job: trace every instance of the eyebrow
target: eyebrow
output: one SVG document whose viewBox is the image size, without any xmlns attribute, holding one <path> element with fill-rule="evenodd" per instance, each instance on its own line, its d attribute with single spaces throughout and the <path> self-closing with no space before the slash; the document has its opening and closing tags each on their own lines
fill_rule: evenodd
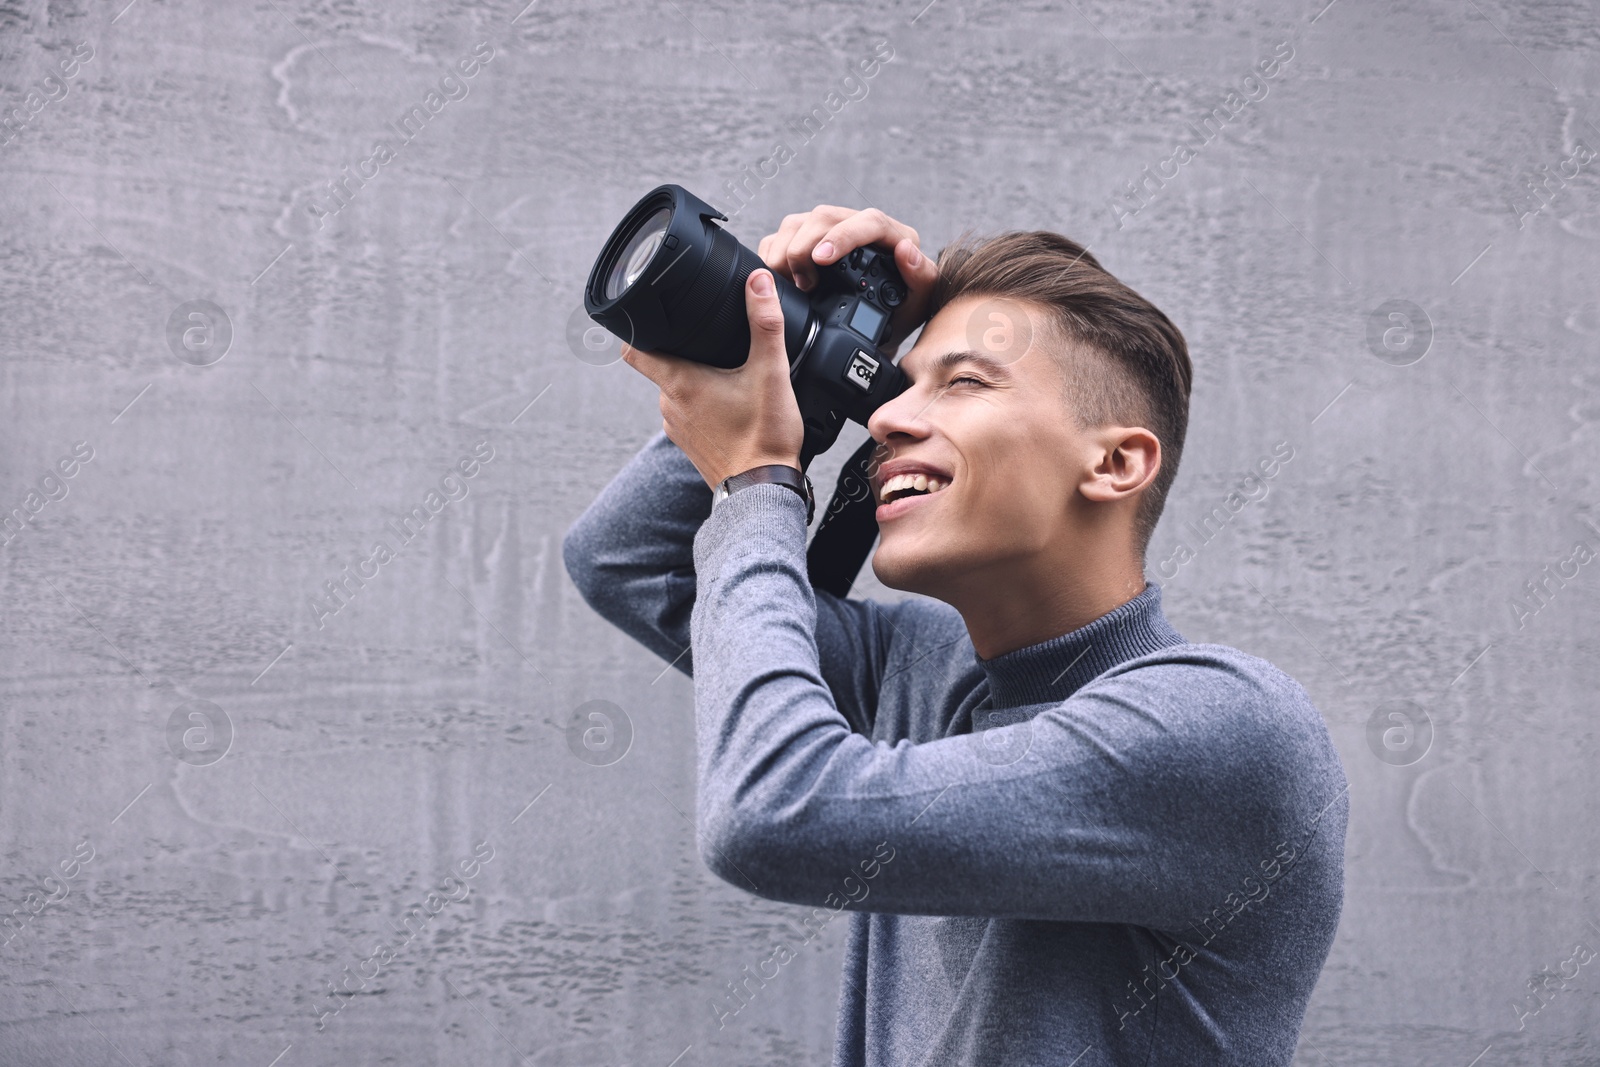
<svg viewBox="0 0 1600 1067">
<path fill-rule="evenodd" d="M 1011 375 L 1006 363 L 987 354 L 970 350 L 945 352 L 934 358 L 929 369 L 930 373 L 936 376 L 963 364 L 974 364 L 999 376 L 1005 377 Z"/>
</svg>

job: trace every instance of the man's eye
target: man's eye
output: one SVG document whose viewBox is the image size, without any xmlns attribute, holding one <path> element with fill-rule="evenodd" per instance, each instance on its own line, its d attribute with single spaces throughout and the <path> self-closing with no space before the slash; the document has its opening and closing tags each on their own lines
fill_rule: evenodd
<svg viewBox="0 0 1600 1067">
<path fill-rule="evenodd" d="M 986 384 L 981 380 L 971 375 L 961 375 L 951 380 L 949 384 L 952 385 L 965 381 L 980 386 Z"/>
</svg>

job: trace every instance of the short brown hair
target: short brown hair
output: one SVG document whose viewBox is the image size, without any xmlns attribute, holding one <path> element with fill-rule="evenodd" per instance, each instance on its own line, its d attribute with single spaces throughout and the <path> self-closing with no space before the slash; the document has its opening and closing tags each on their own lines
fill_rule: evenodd
<svg viewBox="0 0 1600 1067">
<path fill-rule="evenodd" d="M 1161 441 L 1160 470 L 1139 504 L 1134 529 L 1134 547 L 1141 560 L 1163 509 L 1169 487 L 1177 474 L 1187 428 L 1192 366 L 1183 335 L 1164 313 L 1109 273 L 1084 246 L 1050 231 L 1010 231 L 991 238 L 976 238 L 966 232 L 939 253 L 939 277 L 931 298 L 929 318 L 960 296 L 1010 297 L 1039 305 L 1048 312 L 1060 350 L 1064 397 L 1080 430 L 1113 423 L 1147 428 Z M 1067 364 L 1067 351 L 1089 356 Z"/>
</svg>

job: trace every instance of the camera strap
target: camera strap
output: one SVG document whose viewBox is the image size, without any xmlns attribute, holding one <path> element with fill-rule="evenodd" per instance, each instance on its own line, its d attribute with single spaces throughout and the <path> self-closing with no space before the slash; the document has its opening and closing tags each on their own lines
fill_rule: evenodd
<svg viewBox="0 0 1600 1067">
<path fill-rule="evenodd" d="M 812 538 L 807 555 L 808 577 L 814 589 L 821 589 L 841 598 L 847 597 L 861 567 L 871 553 L 880 532 L 875 517 L 876 502 L 871 488 L 870 465 L 877 443 L 869 436 L 841 469 L 835 491 L 821 523 Z"/>
</svg>

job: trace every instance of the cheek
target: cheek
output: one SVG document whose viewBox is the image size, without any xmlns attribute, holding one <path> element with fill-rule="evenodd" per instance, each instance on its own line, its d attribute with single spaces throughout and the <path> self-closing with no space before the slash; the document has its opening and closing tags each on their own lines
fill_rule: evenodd
<svg viewBox="0 0 1600 1067">
<path fill-rule="evenodd" d="M 1022 410 L 1007 426 L 988 425 L 989 434 L 963 448 L 967 477 L 965 486 L 953 485 L 966 491 L 960 505 L 963 523 L 989 545 L 1017 547 L 1037 547 L 1060 523 L 1065 513 L 1060 467 L 1046 457 L 1059 454 L 1060 445 L 1024 431 L 1031 413 Z"/>
<path fill-rule="evenodd" d="M 987 549 L 989 554 L 1007 555 L 1037 548 L 1049 540 L 1049 535 L 1062 521 L 1062 509 L 1054 503 L 1056 490 L 1052 484 L 1040 480 L 1014 476 L 1009 478 L 994 478 L 979 486 L 976 498 L 965 503 L 962 521 L 974 544 Z"/>
</svg>

